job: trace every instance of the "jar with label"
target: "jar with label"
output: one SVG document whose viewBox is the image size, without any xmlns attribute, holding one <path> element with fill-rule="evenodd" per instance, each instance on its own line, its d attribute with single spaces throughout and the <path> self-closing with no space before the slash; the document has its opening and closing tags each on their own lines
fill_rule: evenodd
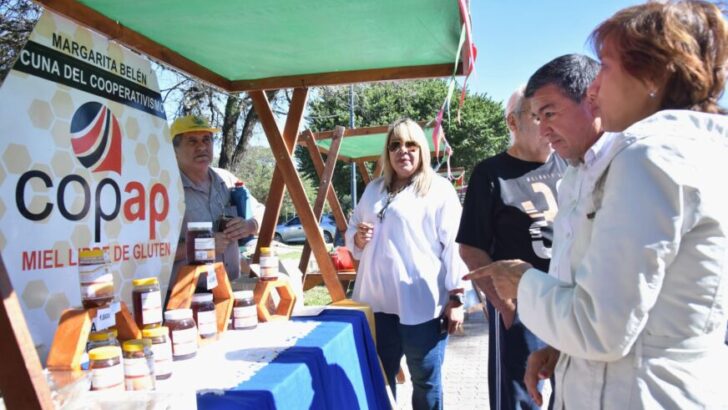
<svg viewBox="0 0 728 410">
<path fill-rule="evenodd" d="M 187 224 L 186 241 L 186 249 L 187 263 L 191 265 L 196 265 L 209 264 L 215 262 L 215 241 L 212 229 L 212 222 L 190 222 Z"/>
<path fill-rule="evenodd" d="M 121 360 L 121 349 L 117 346 L 105 346 L 92 349 L 88 353 L 90 362 L 89 367 L 91 375 L 91 390 L 95 391 L 102 390 L 124 390 L 124 370 Z"/>
<path fill-rule="evenodd" d="M 81 295 L 81 300 L 83 307 L 87 309 L 97 307 L 107 306 L 113 299 L 114 295 L 114 287 L 113 276 L 108 264 L 108 258 L 102 249 L 93 249 L 91 250 L 83 250 L 79 252 L 79 276 Z"/>
<path fill-rule="evenodd" d="M 89 334 L 87 347 L 87 351 L 91 350 L 98 347 L 109 346 L 120 346 L 120 345 L 116 337 L 115 333 L 107 329 L 102 331 L 92 332 Z"/>
<path fill-rule="evenodd" d="M 169 328 L 173 355 L 173 360 L 183 360 L 195 357 L 197 352 L 197 328 L 192 316 L 192 309 L 176 309 L 174 310 L 169 310 L 164 313 L 165 321 L 165 325 Z"/>
<path fill-rule="evenodd" d="M 205 339 L 210 338 L 214 338 L 217 334 L 217 320 L 214 302 L 212 293 L 197 293 L 192 296 L 192 302 L 191 306 L 193 313 L 193 318 L 197 324 L 198 332 L 201 338 Z"/>
<path fill-rule="evenodd" d="M 267 247 L 261 247 L 260 250 L 259 264 L 260 268 L 260 280 L 267 281 L 276 280 L 278 276 L 278 259 L 274 252 L 271 248 Z"/>
<path fill-rule="evenodd" d="M 257 310 L 255 301 L 253 291 L 234 291 L 233 324 L 233 329 L 251 329 L 257 327 L 258 321 Z"/>
<path fill-rule="evenodd" d="M 134 279 L 132 282 L 133 285 L 132 296 L 134 319 L 139 329 L 147 327 L 154 327 L 162 325 L 162 303 L 160 287 L 156 277 L 148 277 L 150 278 Z"/>
<path fill-rule="evenodd" d="M 144 338 L 151 341 L 151 349 L 154 356 L 154 368 L 155 378 L 158 380 L 162 380 L 170 378 L 172 374 L 172 349 L 169 337 L 169 331 L 166 325 L 154 328 L 146 328 L 141 331 Z"/>
<path fill-rule="evenodd" d="M 127 341 L 123 343 L 123 357 L 125 386 L 127 391 L 142 390 L 155 390 L 154 364 L 154 358 L 151 349 L 151 341 L 148 339 L 136 339 Z"/>
</svg>

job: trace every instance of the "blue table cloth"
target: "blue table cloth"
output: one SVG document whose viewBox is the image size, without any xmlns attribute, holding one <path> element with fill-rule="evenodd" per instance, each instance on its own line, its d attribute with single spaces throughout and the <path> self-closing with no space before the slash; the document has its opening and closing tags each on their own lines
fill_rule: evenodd
<svg viewBox="0 0 728 410">
<path fill-rule="evenodd" d="M 197 403 L 199 409 L 390 409 L 384 381 L 369 326 L 364 313 L 357 310 L 327 309 L 318 316 L 291 318 L 296 321 L 312 321 L 321 322 L 310 333 L 302 338 L 293 346 L 280 353 L 277 357 L 248 380 L 221 394 L 214 393 L 198 394 Z"/>
</svg>

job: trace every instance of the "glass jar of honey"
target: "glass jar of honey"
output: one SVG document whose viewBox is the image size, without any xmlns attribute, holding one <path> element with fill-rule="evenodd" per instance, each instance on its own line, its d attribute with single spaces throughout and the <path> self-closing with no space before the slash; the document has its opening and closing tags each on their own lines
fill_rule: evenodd
<svg viewBox="0 0 728 410">
<path fill-rule="evenodd" d="M 212 229 L 212 222 L 189 222 L 187 225 L 187 230 L 185 239 L 186 243 L 186 249 L 187 263 L 191 265 L 196 265 L 209 264 L 215 262 L 215 241 Z"/>
<path fill-rule="evenodd" d="M 165 325 L 169 328 L 172 347 L 173 360 L 183 360 L 190 359 L 196 356 L 197 350 L 197 328 L 192 316 L 192 309 L 176 309 L 174 310 L 169 310 L 164 313 L 165 321 Z"/>
<path fill-rule="evenodd" d="M 124 370 L 121 360 L 121 349 L 117 346 L 105 346 L 92 349 L 88 352 L 89 358 L 89 370 L 91 374 L 91 390 L 97 391 L 100 390 L 124 390 Z"/>
<path fill-rule="evenodd" d="M 113 276 L 108 264 L 108 258 L 102 249 L 93 249 L 91 250 L 83 250 L 79 252 L 79 276 L 81 295 L 81 300 L 83 307 L 87 309 L 97 307 L 102 307 L 107 305 L 113 300 L 114 294 L 114 285 Z"/>
<path fill-rule="evenodd" d="M 154 361 L 153 354 L 151 350 L 151 341 L 148 339 L 136 339 L 127 341 L 123 343 L 123 355 L 124 377 L 126 390 L 130 391 L 139 390 L 155 390 Z"/>
<path fill-rule="evenodd" d="M 132 295 L 134 318 L 138 328 L 142 329 L 146 327 L 154 327 L 162 325 L 162 303 L 160 287 L 156 277 L 147 277 L 149 278 L 134 279 L 132 282 L 133 286 Z"/>
<path fill-rule="evenodd" d="M 260 280 L 269 281 L 276 280 L 278 276 L 278 259 L 274 252 L 271 248 L 267 247 L 261 247 L 260 250 L 259 264 L 260 268 Z"/>
<path fill-rule="evenodd" d="M 91 350 L 98 347 L 109 346 L 120 346 L 118 341 L 114 332 L 113 332 L 108 329 L 104 330 L 90 333 L 88 338 L 87 351 Z"/>
<path fill-rule="evenodd" d="M 257 327 L 258 322 L 257 309 L 254 297 L 253 291 L 234 291 L 233 324 L 233 329 L 251 329 Z"/>
<path fill-rule="evenodd" d="M 156 380 L 161 380 L 170 378 L 172 374 L 172 348 L 169 336 L 169 329 L 165 326 L 159 326 L 161 327 L 150 328 L 146 328 L 142 330 L 143 337 L 151 341 L 151 349 L 154 356 L 154 370 Z"/>
<path fill-rule="evenodd" d="M 198 331 L 201 338 L 205 339 L 215 337 L 217 334 L 217 320 L 215 306 L 213 302 L 213 295 L 210 293 L 198 293 L 193 295 L 191 307 L 193 312 L 193 318 L 197 324 Z"/>
</svg>

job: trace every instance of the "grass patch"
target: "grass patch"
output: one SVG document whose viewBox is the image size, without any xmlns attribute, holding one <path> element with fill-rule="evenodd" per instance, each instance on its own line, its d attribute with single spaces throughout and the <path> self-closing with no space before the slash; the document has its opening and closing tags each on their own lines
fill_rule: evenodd
<svg viewBox="0 0 728 410">
<path fill-rule="evenodd" d="M 332 300 L 327 289 L 324 285 L 320 285 L 312 288 L 304 292 L 304 305 L 309 306 L 318 306 L 331 304 Z"/>
</svg>

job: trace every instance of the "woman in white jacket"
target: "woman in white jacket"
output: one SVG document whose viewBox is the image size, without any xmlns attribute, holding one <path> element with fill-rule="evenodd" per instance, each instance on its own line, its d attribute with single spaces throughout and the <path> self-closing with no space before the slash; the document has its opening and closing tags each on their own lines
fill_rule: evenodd
<svg viewBox="0 0 728 410">
<path fill-rule="evenodd" d="M 723 408 L 728 405 L 725 371 L 728 361 L 723 343 L 728 305 L 728 207 L 725 178 L 728 173 L 728 120 L 717 102 L 725 87 L 728 52 L 728 27 L 719 7 L 703 0 L 672 2 L 652 2 L 622 10 L 600 25 L 591 36 L 603 65 L 592 87 L 605 131 L 615 133 L 602 154 L 605 159 L 596 178 L 581 177 L 579 167 L 570 167 L 562 182 L 562 189 L 570 189 L 574 195 L 562 197 L 555 223 L 554 254 L 566 249 L 566 257 L 551 266 L 549 276 L 541 274 L 522 261 L 501 261 L 465 276 L 469 280 L 491 275 L 501 298 L 518 297 L 518 312 L 525 325 L 553 348 L 532 354 L 526 376 L 527 384 L 550 374 L 556 361 L 556 409 L 660 409 Z"/>
</svg>

